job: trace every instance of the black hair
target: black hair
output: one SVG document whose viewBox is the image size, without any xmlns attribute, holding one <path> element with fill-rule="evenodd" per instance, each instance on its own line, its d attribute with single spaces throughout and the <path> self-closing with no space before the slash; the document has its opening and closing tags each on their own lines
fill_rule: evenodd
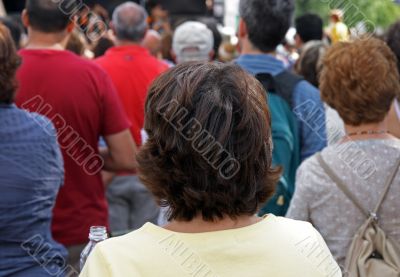
<svg viewBox="0 0 400 277">
<path fill-rule="evenodd" d="M 299 17 L 295 20 L 295 26 L 298 34 L 303 42 L 304 43 L 305 43 L 312 40 L 322 40 L 323 36 L 323 21 L 321 17 L 315 14 L 313 14 L 309 13 Z"/>
<path fill-rule="evenodd" d="M 62 31 L 66 29 L 74 12 L 78 8 L 78 4 L 76 0 L 63 0 L 59 1 L 45 0 L 26 0 L 26 9 L 28 14 L 31 27 L 39 31 L 47 33 L 54 33 Z"/>
<path fill-rule="evenodd" d="M 0 22 L 4 24 L 9 30 L 15 44 L 15 47 L 19 50 L 21 38 L 23 29 L 19 23 L 12 18 L 10 17 L 2 17 L 1 19 L 0 17 Z"/>
<path fill-rule="evenodd" d="M 258 49 L 264 52 L 270 52 L 275 50 L 278 45 L 282 42 L 291 24 L 294 10 L 294 0 L 240 0 L 240 15 L 246 24 L 250 42 Z"/>
<path fill-rule="evenodd" d="M 397 21 L 390 26 L 386 34 L 385 39 L 386 42 L 389 47 L 397 57 L 397 62 L 399 73 L 400 71 L 400 21 Z"/>
</svg>

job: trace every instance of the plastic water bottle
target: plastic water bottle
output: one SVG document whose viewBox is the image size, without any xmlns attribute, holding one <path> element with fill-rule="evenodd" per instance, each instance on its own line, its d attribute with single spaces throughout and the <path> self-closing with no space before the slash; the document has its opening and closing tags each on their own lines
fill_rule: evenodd
<svg viewBox="0 0 400 277">
<path fill-rule="evenodd" d="M 87 259 L 94 248 L 96 244 L 107 239 L 108 238 L 107 233 L 106 227 L 102 226 L 92 226 L 90 229 L 89 238 L 89 242 L 81 253 L 80 256 L 80 270 L 82 271 Z"/>
</svg>

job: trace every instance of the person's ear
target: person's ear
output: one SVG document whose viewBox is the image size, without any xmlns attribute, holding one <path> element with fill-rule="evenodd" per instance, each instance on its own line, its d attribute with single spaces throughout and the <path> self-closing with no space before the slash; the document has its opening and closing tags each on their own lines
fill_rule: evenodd
<svg viewBox="0 0 400 277">
<path fill-rule="evenodd" d="M 29 18 L 28 13 L 26 9 L 25 8 L 22 12 L 21 17 L 22 22 L 24 27 L 27 28 L 30 26 Z"/>
<path fill-rule="evenodd" d="M 296 48 L 298 48 L 298 49 L 302 47 L 303 43 L 303 42 L 300 36 L 298 35 L 300 34 L 296 34 L 294 38 L 295 42 Z"/>
<path fill-rule="evenodd" d="M 116 30 L 114 25 L 112 21 L 111 20 L 109 24 L 109 28 L 111 31 L 113 36 L 115 37 L 116 35 Z"/>
<path fill-rule="evenodd" d="M 71 21 L 67 26 L 67 31 L 69 34 L 73 32 L 75 28 L 75 22 Z"/>
<path fill-rule="evenodd" d="M 209 53 L 209 61 L 213 61 L 215 56 L 215 51 L 213 50 L 212 49 Z"/>
<path fill-rule="evenodd" d="M 177 63 L 176 59 L 177 57 L 175 52 L 172 48 L 170 51 L 171 58 L 172 58 L 174 63 L 176 64 Z"/>
<path fill-rule="evenodd" d="M 149 31 L 149 27 L 146 27 L 146 29 L 144 33 L 144 35 L 142 39 L 142 43 L 143 41 L 144 40 L 146 36 L 148 31 Z"/>
<path fill-rule="evenodd" d="M 71 18 L 70 19 L 70 20 L 67 26 L 67 31 L 69 34 L 73 32 L 73 31 L 77 25 L 77 17 L 75 16 Z"/>
<path fill-rule="evenodd" d="M 243 38 L 249 35 L 248 34 L 247 26 L 243 19 L 241 17 L 239 23 L 238 36 L 239 38 Z"/>
</svg>

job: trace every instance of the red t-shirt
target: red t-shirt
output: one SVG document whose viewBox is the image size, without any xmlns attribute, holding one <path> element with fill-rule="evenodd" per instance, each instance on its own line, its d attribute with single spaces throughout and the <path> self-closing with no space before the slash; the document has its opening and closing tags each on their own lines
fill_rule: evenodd
<svg viewBox="0 0 400 277">
<path fill-rule="evenodd" d="M 18 72 L 19 89 L 16 98 L 17 105 L 32 112 L 36 112 L 46 116 L 51 119 L 57 130 L 59 143 L 63 153 L 65 172 L 65 182 L 58 195 L 53 212 L 52 230 L 54 238 L 61 243 L 68 246 L 85 243 L 88 239 L 89 227 L 95 225 L 108 226 L 108 209 L 105 196 L 105 192 L 100 173 L 103 163 L 98 153 L 98 145 L 99 137 L 118 133 L 129 128 L 129 122 L 123 111 L 114 87 L 109 77 L 102 69 L 92 62 L 83 59 L 68 51 L 44 50 L 21 50 L 22 65 Z"/>
<path fill-rule="evenodd" d="M 132 124 L 131 131 L 137 145 L 141 146 L 141 131 L 144 125 L 144 109 L 148 89 L 151 83 L 163 72 L 169 67 L 164 63 L 151 56 L 147 49 L 137 45 L 124 46 L 114 47 L 106 52 L 105 56 L 98 58 L 95 62 L 107 71 L 112 79 L 127 115 Z"/>
</svg>

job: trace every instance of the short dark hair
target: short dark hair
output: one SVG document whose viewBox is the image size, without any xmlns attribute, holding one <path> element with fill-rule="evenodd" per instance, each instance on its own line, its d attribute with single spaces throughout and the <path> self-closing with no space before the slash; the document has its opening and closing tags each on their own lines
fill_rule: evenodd
<svg viewBox="0 0 400 277">
<path fill-rule="evenodd" d="M 9 30 L 13 39 L 14 42 L 17 49 L 20 47 L 20 43 L 22 34 L 22 28 L 14 18 L 10 17 L 2 17 L 1 19 L 0 17 L 0 22 L 4 24 Z"/>
<path fill-rule="evenodd" d="M 279 44 L 283 41 L 292 21 L 292 17 L 294 10 L 294 0 L 240 0 L 240 15 L 246 24 L 250 42 L 261 51 L 266 52 L 274 51 Z"/>
<path fill-rule="evenodd" d="M 97 58 L 102 56 L 106 53 L 108 49 L 112 48 L 114 46 L 114 42 L 110 39 L 108 37 L 102 36 L 97 42 L 93 49 L 94 57 Z"/>
<path fill-rule="evenodd" d="M 300 37 L 303 42 L 305 43 L 312 40 L 322 40 L 323 36 L 323 21 L 321 17 L 315 14 L 309 13 L 296 18 L 295 22 L 295 26 L 297 33 Z"/>
<path fill-rule="evenodd" d="M 145 128 L 149 138 L 138 154 L 139 177 L 154 195 L 161 206 L 169 206 L 169 219 L 189 221 L 198 215 L 208 222 L 226 217 L 235 218 L 244 215 L 254 215 L 273 193 L 281 171 L 272 167 L 272 148 L 270 114 L 267 104 L 265 90 L 257 80 L 236 65 L 232 64 L 194 62 L 181 64 L 171 69 L 159 77 L 151 86 L 146 103 Z"/>
<path fill-rule="evenodd" d="M 64 1 L 40 0 L 26 0 L 26 9 L 29 17 L 29 21 L 32 28 L 45 33 L 55 33 L 63 31 L 66 29 L 70 21 L 70 15 L 63 11 L 63 7 L 70 11 L 74 10 L 74 7 L 77 7 L 77 1 L 73 0 Z"/>
<path fill-rule="evenodd" d="M 16 72 L 20 64 L 21 59 L 17 54 L 16 48 L 13 40 L 9 31 L 7 27 L 0 23 L 0 103 L 7 104 L 11 104 L 14 100 L 15 93 L 17 86 L 16 76 Z"/>
<path fill-rule="evenodd" d="M 399 20 L 389 27 L 388 31 L 387 31 L 385 39 L 387 44 L 389 47 L 393 52 L 397 58 L 397 66 L 400 73 L 400 20 Z"/>
</svg>

